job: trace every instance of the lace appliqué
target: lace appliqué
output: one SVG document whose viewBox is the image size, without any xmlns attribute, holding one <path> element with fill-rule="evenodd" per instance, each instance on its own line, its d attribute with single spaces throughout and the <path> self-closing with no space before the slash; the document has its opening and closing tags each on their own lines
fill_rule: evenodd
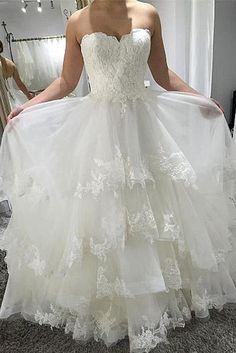
<svg viewBox="0 0 236 353">
<path fill-rule="evenodd" d="M 175 152 L 167 152 L 164 147 L 160 142 L 157 155 L 147 155 L 146 157 L 149 162 L 151 171 L 154 169 L 158 176 L 159 172 L 160 172 L 171 177 L 172 180 L 177 181 L 183 181 L 186 187 L 192 187 L 197 190 L 196 180 L 197 180 L 196 174 L 191 165 L 187 159 L 181 151 Z"/>
<path fill-rule="evenodd" d="M 80 235 L 73 234 L 71 238 L 70 239 L 69 238 L 67 243 L 68 245 L 65 249 L 62 259 L 60 262 L 59 271 L 60 273 L 65 274 L 66 271 L 71 268 L 74 263 L 81 263 L 83 258 L 83 252 L 84 248 L 83 239 L 78 236 Z"/>
<path fill-rule="evenodd" d="M 43 274 L 44 270 L 45 270 L 46 264 L 45 260 L 41 259 L 40 256 L 39 250 L 36 246 L 32 245 L 25 249 L 24 256 L 24 260 L 28 267 L 34 270 L 35 274 L 39 276 Z"/>
<path fill-rule="evenodd" d="M 66 309 L 56 305 L 50 304 L 51 313 L 44 313 L 39 309 L 34 316 L 36 322 L 37 322 L 41 325 L 46 324 L 51 326 L 51 330 L 54 327 L 59 328 L 64 326 L 65 333 L 71 332 L 73 335 L 73 339 L 78 340 L 82 340 L 86 341 L 93 335 L 95 340 L 99 341 L 99 339 L 106 335 L 108 336 L 112 328 L 116 322 L 115 317 L 111 317 L 111 307 L 105 313 L 101 310 L 95 312 L 95 317 L 88 316 L 89 307 L 88 306 L 88 299 L 81 297 L 77 305 L 77 309 Z"/>
<path fill-rule="evenodd" d="M 95 158 L 94 160 L 94 167 L 91 171 L 90 175 L 92 179 L 85 184 L 87 185 L 82 185 L 79 181 L 74 192 L 74 196 L 81 198 L 87 194 L 91 194 L 96 198 L 101 192 L 105 191 L 105 187 L 106 188 L 113 191 L 116 197 L 116 192 L 119 186 L 125 183 L 125 177 L 123 163 L 122 155 L 118 147 L 119 146 L 115 146 L 116 151 L 113 160 L 109 161 L 103 161 L 99 159 Z"/>
<path fill-rule="evenodd" d="M 233 235 L 232 230 L 229 229 L 229 232 L 227 236 L 228 240 L 228 242 L 224 249 L 220 248 L 217 249 L 215 254 L 216 258 L 217 264 L 224 263 L 226 262 L 226 257 L 227 259 L 228 254 L 232 252 L 234 248 L 233 239 Z"/>
<path fill-rule="evenodd" d="M 156 182 L 162 174 L 169 175 L 175 181 L 183 180 L 186 186 L 194 186 L 196 176 L 191 166 L 182 153 L 183 152 L 175 152 L 168 154 L 161 145 L 156 155 L 145 155 L 135 164 L 131 161 L 130 156 L 124 156 L 121 152 L 119 147 L 115 144 L 115 151 L 113 159 L 105 161 L 94 157 L 89 180 L 84 184 L 79 180 L 73 191 L 73 196 L 81 199 L 87 195 L 92 195 L 95 199 L 100 195 L 106 191 L 112 191 L 115 198 L 119 197 L 118 191 L 126 186 L 131 190 L 135 184 L 140 184 L 145 190 L 147 182 L 151 182 L 154 188 L 156 187 Z M 44 199 L 50 198 L 45 188 L 37 183 L 33 175 L 28 171 L 19 176 L 17 174 L 15 180 L 16 192 L 18 196 L 23 196 L 30 191 L 33 195 L 37 194 Z"/>
<path fill-rule="evenodd" d="M 225 181 L 234 180 L 235 180 L 236 176 L 236 160 L 234 156 L 234 151 L 227 150 L 226 155 L 225 154 L 223 169 L 221 167 L 217 169 L 223 172 L 221 173 L 219 172 Z"/>
<path fill-rule="evenodd" d="M 183 180 L 185 185 L 188 186 L 192 186 L 196 187 L 195 183 L 196 181 L 196 175 L 191 165 L 186 158 L 182 152 L 173 152 L 169 155 L 168 156 L 166 152 L 163 147 L 162 145 L 160 148 L 161 161 L 160 159 L 160 170 L 165 173 L 166 173 L 171 176 L 174 180 Z"/>
<path fill-rule="evenodd" d="M 124 296 L 129 298 L 133 298 L 135 297 L 127 288 L 124 281 L 119 278 L 117 278 L 112 282 L 109 281 L 105 275 L 105 270 L 101 265 L 98 269 L 97 274 L 97 292 L 96 296 L 97 298 L 110 297 L 110 298 L 114 296 L 115 295 L 120 296 Z"/>
<path fill-rule="evenodd" d="M 101 261 L 106 261 L 108 253 L 113 249 L 120 248 L 124 248 L 127 235 L 125 213 L 125 209 L 117 209 L 116 207 L 112 207 L 107 210 L 107 216 L 102 218 L 101 222 L 102 238 L 102 242 L 94 237 L 90 237 L 90 249 L 91 253 L 97 256 Z"/>
<path fill-rule="evenodd" d="M 156 238 L 158 233 L 156 222 L 154 215 L 150 207 L 146 205 L 143 205 L 143 207 L 140 211 L 131 213 L 127 209 L 127 213 L 128 233 L 131 235 L 135 236 L 139 235 L 152 243 L 154 242 L 154 238 Z"/>
<path fill-rule="evenodd" d="M 94 332 L 94 339 L 98 341 L 100 337 L 101 337 L 104 335 L 108 336 L 110 332 L 116 321 L 116 319 L 111 317 L 111 306 L 108 311 L 104 313 L 105 312 L 101 311 L 96 312 L 96 321 L 95 319 L 96 324 Z"/>
<path fill-rule="evenodd" d="M 64 326 L 66 333 L 73 332 L 73 338 L 79 340 L 86 340 L 94 336 L 95 340 L 103 339 L 104 336 L 111 337 L 110 335 L 115 332 L 120 332 L 118 338 L 122 338 L 127 334 L 129 335 L 131 351 L 140 351 L 148 353 L 161 342 L 168 343 L 167 336 L 167 331 L 169 328 L 184 327 L 186 321 L 191 319 L 191 311 L 181 290 L 171 292 L 174 301 L 163 314 L 159 322 L 155 322 L 146 315 L 140 315 L 141 323 L 135 327 L 133 326 L 128 327 L 125 317 L 123 323 L 118 322 L 116 315 L 112 311 L 112 305 L 110 304 L 108 310 L 103 311 L 99 309 L 94 311 L 94 314 L 90 314 L 90 307 L 88 299 L 81 297 L 74 309 L 66 309 L 56 305 L 50 304 L 51 313 L 45 313 L 38 309 L 35 315 L 35 319 L 40 325 L 44 324 L 48 324 L 52 327 L 57 327 Z M 200 309 L 206 310 L 213 307 L 221 310 L 222 301 L 219 297 L 208 296 L 205 290 L 205 296 L 194 296 L 192 301 L 193 305 L 192 309 L 197 311 L 198 317 L 200 314 Z M 199 304 L 198 308 L 194 302 Z"/>
<path fill-rule="evenodd" d="M 156 347 L 158 343 L 162 342 L 166 342 L 167 343 L 168 341 L 166 337 L 167 331 L 166 326 L 167 328 L 170 324 L 170 320 L 168 317 L 167 313 L 164 313 L 160 321 L 159 327 L 155 328 L 155 324 L 149 322 L 148 318 L 144 316 L 143 318 L 146 322 L 144 326 L 142 326 L 141 331 L 142 332 L 136 335 L 135 334 L 131 335 L 131 350 L 143 350 L 147 353 L 149 352 Z"/>
<path fill-rule="evenodd" d="M 198 317 L 205 317 L 209 315 L 208 310 L 213 308 L 217 309 L 221 309 L 225 302 L 224 301 L 223 296 L 215 295 L 216 296 L 209 295 L 206 289 L 205 289 L 202 295 L 195 293 L 192 296 L 192 302 L 191 309 L 195 311 L 196 312 Z"/>
<path fill-rule="evenodd" d="M 119 43 L 113 36 L 109 36 L 102 32 L 98 32 L 88 35 L 83 38 L 81 49 L 86 63 L 86 70 L 88 74 L 91 91 L 90 95 L 100 100 L 117 102 L 121 103 L 120 114 L 123 119 L 125 113 L 127 100 L 133 100 L 143 96 L 145 92 L 144 79 L 148 57 L 150 49 L 150 32 L 144 29 L 133 30 L 127 35 L 122 37 L 122 39 Z"/>
<path fill-rule="evenodd" d="M 145 158 L 141 159 L 140 160 L 138 165 L 136 166 L 132 164 L 129 156 L 123 159 L 123 165 L 124 165 L 127 184 L 130 189 L 132 189 L 134 185 L 138 183 L 139 184 L 144 188 L 146 187 L 146 183 L 147 181 L 151 182 L 150 181 L 155 185 L 155 181 L 154 177 L 151 172 L 148 168 L 146 164 Z"/>
<path fill-rule="evenodd" d="M 51 330 L 53 326 L 54 327 L 58 328 L 62 326 L 64 327 L 66 333 L 73 332 L 73 339 L 80 339 L 87 340 L 90 336 L 93 331 L 93 320 L 87 317 L 89 301 L 85 297 L 78 298 L 78 304 L 76 305 L 76 309 L 70 310 L 72 309 L 67 309 L 51 304 L 50 303 L 50 307 L 51 313 L 44 313 L 39 309 L 34 316 L 35 320 L 41 325 L 43 324 L 47 324 L 51 326 Z"/>
<path fill-rule="evenodd" d="M 177 290 L 181 288 L 182 284 L 181 276 L 179 268 L 177 263 L 171 258 L 166 258 L 164 262 L 163 269 L 163 274 L 166 286 L 169 288 L 172 288 Z"/>
<path fill-rule="evenodd" d="M 18 174 L 15 175 L 15 181 L 14 179 L 15 189 L 16 195 L 21 197 L 29 193 L 29 190 L 35 197 L 35 194 L 46 200 L 49 198 L 46 188 L 37 183 L 31 171 L 26 171 L 20 175 Z"/>
<path fill-rule="evenodd" d="M 20 241 L 14 238 L 14 246 L 13 243 L 9 244 L 10 248 L 12 247 L 14 250 L 14 256 L 17 261 L 18 268 L 21 270 L 22 266 L 26 266 L 32 270 L 33 270 L 36 276 L 40 276 L 44 273 L 46 266 L 46 261 L 43 259 L 37 246 L 33 244 L 29 245 L 28 244 L 32 241 L 26 237 L 25 237 Z M 8 249 L 8 244 L 7 247 Z"/>
<path fill-rule="evenodd" d="M 163 219 L 164 217 L 164 221 L 162 234 L 162 238 L 166 239 L 170 239 L 174 240 L 179 238 L 180 234 L 180 228 L 178 224 L 176 223 L 175 218 L 173 214 L 164 214 Z"/>
<path fill-rule="evenodd" d="M 64 311 L 64 314 L 62 311 L 58 311 L 55 306 L 51 304 L 50 307 L 52 313 L 47 313 L 43 314 L 41 311 L 37 310 L 36 313 L 34 317 L 35 319 L 40 325 L 45 324 L 49 324 L 50 326 L 58 328 L 59 327 L 61 323 L 63 323 L 65 315 L 66 315 L 66 311 Z"/>
<path fill-rule="evenodd" d="M 185 321 L 186 321 L 190 320 L 192 318 L 191 311 L 188 305 L 181 289 L 175 291 L 175 294 L 177 302 L 178 309 L 179 309 L 183 317 L 184 321 L 183 322 L 182 318 L 179 319 L 177 325 L 174 321 L 173 323 L 173 327 L 181 327 L 181 324 L 183 328 L 185 325 Z"/>
<path fill-rule="evenodd" d="M 221 249 L 220 248 L 216 254 L 216 259 L 218 264 L 224 262 L 225 262 L 225 258 L 227 251 Z"/>
<path fill-rule="evenodd" d="M 103 161 L 100 159 L 94 159 L 94 167 L 91 171 L 90 175 L 92 179 L 83 185 L 79 182 L 76 187 L 74 193 L 75 197 L 83 198 L 87 194 L 91 194 L 96 199 L 100 194 L 106 190 L 111 190 L 116 198 L 118 197 L 117 191 L 125 186 L 126 183 L 130 190 L 136 184 L 140 184 L 144 189 L 146 185 L 146 181 L 156 182 L 151 172 L 146 168 L 145 164 L 145 160 L 140 160 L 140 164 L 135 167 L 135 166 L 131 164 L 130 157 L 123 156 L 118 146 L 114 146 L 116 151 L 113 160 L 109 161 Z"/>
<path fill-rule="evenodd" d="M 164 150 L 162 145 L 156 155 L 147 155 L 140 159 L 139 164 L 136 166 L 132 164 L 129 156 L 123 156 L 118 146 L 115 146 L 116 152 L 112 161 L 104 161 L 94 158 L 94 167 L 91 171 L 91 180 L 84 185 L 79 182 L 76 187 L 74 192 L 74 196 L 81 198 L 87 194 L 91 194 L 96 198 L 107 189 L 113 191 L 115 197 L 118 197 L 118 189 L 127 185 L 131 190 L 135 184 L 140 184 L 144 189 L 147 182 L 151 182 L 155 188 L 156 180 L 163 174 L 170 176 L 175 181 L 183 181 L 186 186 L 190 186 L 196 189 L 196 175 L 190 164 L 185 157 L 182 152 L 173 152 L 169 155 Z"/>
</svg>

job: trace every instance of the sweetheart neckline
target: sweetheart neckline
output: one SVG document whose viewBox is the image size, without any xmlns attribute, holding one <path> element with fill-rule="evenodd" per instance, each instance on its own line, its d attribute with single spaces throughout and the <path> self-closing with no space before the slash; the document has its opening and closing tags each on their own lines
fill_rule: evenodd
<svg viewBox="0 0 236 353">
<path fill-rule="evenodd" d="M 132 28 L 130 32 L 124 34 L 118 39 L 116 35 L 110 35 L 102 31 L 96 31 L 91 33 L 87 33 L 82 36 L 80 43 L 80 45 L 82 45 L 84 40 L 88 37 L 89 37 L 96 34 L 101 34 L 107 37 L 110 37 L 116 40 L 118 42 L 116 43 L 121 43 L 122 39 L 126 37 L 131 35 L 134 31 L 138 30 L 142 30 L 148 33 L 149 33 L 151 39 L 151 31 L 147 28 Z"/>
</svg>

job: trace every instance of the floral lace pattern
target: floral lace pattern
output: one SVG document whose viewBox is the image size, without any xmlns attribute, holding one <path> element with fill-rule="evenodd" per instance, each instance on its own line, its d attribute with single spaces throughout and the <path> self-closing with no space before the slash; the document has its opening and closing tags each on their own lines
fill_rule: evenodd
<svg viewBox="0 0 236 353">
<path fill-rule="evenodd" d="M 196 176 L 191 166 L 184 156 L 182 152 L 173 152 L 169 154 L 161 144 L 156 154 L 145 155 L 141 158 L 136 165 L 131 162 L 130 156 L 125 156 L 121 151 L 118 145 L 114 145 L 115 150 L 113 158 L 106 161 L 96 158 L 93 159 L 93 166 L 91 167 L 90 178 L 83 184 L 80 180 L 75 186 L 72 192 L 74 197 L 81 199 L 88 195 L 96 199 L 106 191 L 112 191 L 115 198 L 118 198 L 120 190 L 127 186 L 131 191 L 135 185 L 140 184 L 144 191 L 148 184 L 152 184 L 155 189 L 158 184 L 158 179 L 163 175 L 170 177 L 174 181 L 183 181 L 185 185 L 195 187 Z M 33 171 L 28 170 L 21 174 L 16 174 L 14 182 L 17 196 L 23 196 L 30 193 L 39 195 L 41 198 L 48 199 L 49 196 L 45 188 L 36 182 Z"/>
<path fill-rule="evenodd" d="M 147 165 L 145 158 L 141 159 L 139 164 L 137 165 L 133 165 L 129 156 L 127 158 L 123 157 L 123 164 L 125 172 L 126 180 L 129 189 L 132 189 L 135 184 L 140 184 L 144 189 L 146 186 L 146 182 L 151 182 L 154 186 L 155 184 L 155 180 L 154 176 L 148 168 Z"/>
<path fill-rule="evenodd" d="M 214 296 L 208 294 L 206 289 L 204 289 L 202 294 L 194 293 L 192 295 L 192 304 L 191 309 L 195 311 L 196 312 L 196 316 L 201 317 L 205 317 L 209 315 L 208 309 L 216 308 L 216 309 L 220 310 L 225 303 L 223 296 L 214 295 Z"/>
<path fill-rule="evenodd" d="M 178 224 L 176 223 L 174 215 L 171 213 L 169 214 L 164 214 L 164 220 L 162 236 L 163 238 L 170 239 L 174 240 L 179 238 L 180 234 L 180 228 Z"/>
<path fill-rule="evenodd" d="M 160 172 L 171 177 L 172 180 L 177 181 L 183 181 L 186 187 L 190 186 L 196 189 L 197 188 L 196 183 L 197 179 L 196 174 L 190 163 L 181 151 L 175 152 L 168 152 L 163 145 L 159 142 L 158 155 L 151 154 L 146 156 L 146 159 L 149 160 L 150 170 L 155 170 L 155 174 L 159 174 Z"/>
<path fill-rule="evenodd" d="M 154 242 L 154 239 L 158 233 L 156 222 L 154 215 L 149 205 L 144 204 L 141 210 L 136 212 L 132 212 L 132 213 L 127 210 L 128 234 L 135 236 L 139 235 L 145 239 L 146 239 L 152 243 Z"/>
<path fill-rule="evenodd" d="M 107 216 L 101 219 L 101 226 L 103 237 L 102 236 L 103 241 L 100 240 L 98 241 L 95 236 L 90 238 L 90 249 L 91 253 L 97 256 L 101 261 L 106 261 L 108 253 L 113 249 L 124 248 L 127 235 L 126 229 L 125 210 L 121 208 L 121 210 L 114 207 L 111 207 L 107 212 Z"/>
<path fill-rule="evenodd" d="M 172 258 L 169 257 L 165 259 L 163 267 L 163 274 L 165 281 L 166 285 L 168 288 L 172 288 L 177 290 L 181 288 L 182 287 L 182 283 L 180 271 L 178 265 Z"/>
<path fill-rule="evenodd" d="M 38 248 L 35 246 L 33 245 L 28 247 L 25 250 L 24 256 L 24 260 L 28 267 L 34 270 L 35 274 L 38 275 L 42 275 L 45 269 L 46 265 L 46 261 L 40 258 L 40 254 Z"/>
<path fill-rule="evenodd" d="M 116 251 L 124 248 L 128 237 L 135 237 L 146 240 L 152 244 L 155 241 L 164 240 L 173 241 L 177 239 L 179 245 L 180 238 L 178 238 L 179 230 L 179 226 L 175 222 L 173 214 L 164 214 L 162 220 L 155 218 L 149 204 L 144 204 L 143 207 L 135 212 L 131 212 L 124 207 L 122 210 L 114 208 L 107 209 L 107 217 L 101 218 L 101 228 L 103 237 L 99 237 L 91 236 L 89 239 L 78 234 L 74 234 L 68 238 L 66 246 L 58 268 L 59 273 L 67 273 L 75 262 L 78 265 L 82 263 L 84 255 L 89 252 L 97 257 L 100 261 L 107 262 L 107 256 L 112 254 L 112 250 Z M 19 269 L 23 265 L 33 270 L 37 276 L 45 275 L 48 271 L 47 266 L 47 260 L 43 258 L 42 254 L 38 247 L 34 244 L 28 245 L 30 241 L 27 236 L 20 242 L 16 241 L 8 246 L 18 249 L 16 255 Z M 162 265 L 162 271 L 167 288 L 179 289 L 183 285 L 182 280 L 187 280 L 187 286 L 190 280 L 186 278 L 181 279 L 181 275 L 178 266 L 173 257 L 167 257 Z M 225 249 L 216 249 L 215 252 L 216 259 L 218 264 L 225 262 L 227 253 L 231 248 Z M 116 281 L 116 288 L 124 286 L 122 282 Z M 184 260 L 185 253 L 180 252 L 179 255 Z M 167 231 L 171 233 L 167 238 L 165 234 Z"/>
<path fill-rule="evenodd" d="M 33 174 L 33 171 L 29 170 L 26 170 L 25 172 L 20 175 L 16 174 L 14 179 L 15 189 L 17 196 L 21 197 L 27 194 L 29 190 L 35 195 L 36 194 L 45 199 L 48 199 L 48 196 L 46 188 L 36 182 L 35 178 Z"/>
<path fill-rule="evenodd" d="M 132 164 L 129 156 L 125 157 L 121 152 L 117 144 L 115 147 L 116 152 L 112 161 L 103 161 L 99 159 L 94 159 L 94 166 L 90 174 L 91 178 L 84 186 L 79 182 L 74 191 L 74 196 L 77 197 L 82 198 L 87 194 L 91 194 L 95 199 L 103 192 L 106 190 L 112 190 L 116 199 L 118 196 L 117 191 L 127 185 L 131 190 L 135 184 L 140 184 L 144 189 L 149 181 L 156 187 L 156 180 L 163 174 L 167 175 L 174 181 L 183 181 L 186 186 L 191 186 L 195 188 L 196 176 L 194 171 L 189 163 L 184 156 L 182 152 L 176 152 L 169 155 L 164 151 L 162 145 L 156 155 L 146 155 L 142 158 L 137 166 L 133 165 Z"/>
<path fill-rule="evenodd" d="M 134 298 L 134 296 L 127 288 L 124 281 L 119 278 L 116 278 L 114 282 L 110 282 L 106 277 L 105 274 L 105 270 L 101 265 L 98 269 L 97 274 L 97 292 L 96 297 L 98 298 L 102 298 L 105 296 L 112 297 L 113 295 L 129 297 L 130 298 Z"/>
<path fill-rule="evenodd" d="M 41 276 L 45 274 L 45 271 L 47 266 L 47 262 L 42 256 L 38 247 L 34 244 L 29 245 L 29 239 L 25 236 L 24 239 L 20 241 L 17 239 L 15 239 L 9 243 L 9 239 L 3 244 L 7 251 L 7 255 L 5 260 L 7 263 L 8 257 L 8 250 L 10 247 L 11 255 L 14 250 L 14 257 L 16 260 L 17 265 L 18 269 L 22 269 L 23 266 L 27 266 L 29 269 L 33 270 L 35 275 L 37 276 Z"/>
<path fill-rule="evenodd" d="M 222 176 L 225 180 L 229 181 L 230 180 L 235 180 L 236 174 L 236 161 L 235 156 L 233 159 L 234 154 L 232 151 L 228 150 L 225 156 L 224 161 L 223 175 Z M 221 171 L 223 169 L 221 168 L 220 168 Z M 219 172 L 219 168 L 218 171 Z"/>
<path fill-rule="evenodd" d="M 75 261 L 78 263 L 81 263 L 83 258 L 83 250 L 84 248 L 83 239 L 78 236 L 74 233 L 71 238 L 67 248 L 65 250 L 62 258 L 61 263 L 64 267 L 59 269 L 59 273 L 60 272 L 64 273 L 66 270 L 71 268 Z"/>
<path fill-rule="evenodd" d="M 123 115 L 126 108 L 125 104 L 127 99 L 135 99 L 143 95 L 145 91 L 144 80 L 146 66 L 150 49 L 150 32 L 146 29 L 133 29 L 129 34 L 122 37 L 121 41 L 117 41 L 113 36 L 109 36 L 102 32 L 97 32 L 84 36 L 81 45 L 81 49 L 89 79 L 92 95 L 100 99 L 117 101 L 122 103 L 121 110 L 121 115 Z"/>
<path fill-rule="evenodd" d="M 82 198 L 87 194 L 91 194 L 95 199 L 102 191 L 103 193 L 106 187 L 109 190 L 114 190 L 114 195 L 120 184 L 124 184 L 125 180 L 125 176 L 124 172 L 122 156 L 120 149 L 115 145 L 115 150 L 114 159 L 110 161 L 104 161 L 96 158 L 92 161 L 94 161 L 94 168 L 92 169 L 90 174 L 91 178 L 84 186 L 79 181 L 74 192 L 74 196 Z"/>
<path fill-rule="evenodd" d="M 168 342 L 166 337 L 167 331 L 166 327 L 168 327 L 170 323 L 170 319 L 168 317 L 167 313 L 164 313 L 160 321 L 159 327 L 155 329 L 155 323 L 150 323 L 147 317 L 144 316 L 143 318 L 146 322 L 145 326 L 141 326 L 141 333 L 140 333 L 136 335 L 135 334 L 131 335 L 131 349 L 132 351 L 139 350 L 145 351 L 147 353 L 152 349 L 155 348 L 158 343 L 163 342 Z"/>
<path fill-rule="evenodd" d="M 96 325 L 94 332 L 94 336 L 95 340 L 99 340 L 100 337 L 104 337 L 102 336 L 105 335 L 108 337 L 109 334 L 111 329 L 114 325 L 116 321 L 116 319 L 115 318 L 111 316 L 111 306 L 108 311 L 104 313 L 103 311 L 97 311 L 96 316 L 97 316 Z"/>
<path fill-rule="evenodd" d="M 148 352 L 157 346 L 158 343 L 163 342 L 168 343 L 167 336 L 167 330 L 170 328 L 181 327 L 185 327 L 185 322 L 191 319 L 191 310 L 195 310 L 199 316 L 201 310 L 206 312 L 210 308 L 214 307 L 220 310 L 222 305 L 222 298 L 220 296 L 209 296 L 206 291 L 203 297 L 193 296 L 191 308 L 189 307 L 181 290 L 174 291 L 170 295 L 170 304 L 163 313 L 158 322 L 152 320 L 146 315 L 140 315 L 140 325 L 129 325 L 128 317 L 124 318 L 122 322 L 117 320 L 115 313 L 112 309 L 112 302 L 110 302 L 108 307 L 104 310 L 96 308 L 92 314 L 90 311 L 89 299 L 82 297 L 78 298 L 78 303 L 73 309 L 63 308 L 54 304 L 50 304 L 50 308 L 51 312 L 44 312 L 41 310 L 37 310 L 34 316 L 36 322 L 40 324 L 48 324 L 52 327 L 64 327 L 66 333 L 72 332 L 74 340 L 87 340 L 93 336 L 95 340 L 99 341 L 105 337 L 113 337 L 114 332 L 119 333 L 114 336 L 116 341 L 123 338 L 128 334 L 130 342 L 130 352 Z M 172 303 L 171 300 L 173 293 L 175 298 Z"/>
</svg>

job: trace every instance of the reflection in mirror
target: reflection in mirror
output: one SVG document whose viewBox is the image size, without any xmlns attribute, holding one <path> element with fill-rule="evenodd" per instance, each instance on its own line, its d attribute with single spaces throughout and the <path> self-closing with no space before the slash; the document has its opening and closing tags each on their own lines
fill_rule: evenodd
<svg viewBox="0 0 236 353">
<path fill-rule="evenodd" d="M 9 114 L 11 109 L 9 101 L 7 89 L 3 73 L 3 70 L 1 60 L 0 63 L 0 109 L 1 125 L 0 132 L 2 136 L 3 128 L 5 127 L 6 123 L 6 118 L 8 114 Z"/>
<path fill-rule="evenodd" d="M 88 0 L 60 0 L 24 1 L 18 0 L 6 1 L 0 0 L 0 19 L 1 23 L 0 34 L 0 38 L 2 45 L 1 49 L 0 80 L 1 97 L 0 104 L 1 124 L 2 130 L 6 124 L 6 118 L 10 110 L 23 103 L 28 99 L 44 90 L 47 86 L 59 76 L 62 68 L 65 46 L 65 28 L 68 20 L 72 13 L 81 8 L 88 5 L 92 1 Z M 89 86 L 87 76 L 84 69 L 79 84 L 70 96 L 83 96 L 89 92 Z"/>
<path fill-rule="evenodd" d="M 90 4 L 90 2 L 91 4 L 93 0 L 76 0 L 77 6 L 78 9 L 82 8 Z"/>
</svg>

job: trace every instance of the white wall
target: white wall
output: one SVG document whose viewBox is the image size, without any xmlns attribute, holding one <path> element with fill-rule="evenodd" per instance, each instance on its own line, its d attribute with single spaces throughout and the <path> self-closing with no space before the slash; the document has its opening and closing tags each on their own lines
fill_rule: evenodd
<svg viewBox="0 0 236 353">
<path fill-rule="evenodd" d="M 214 52 L 213 65 L 213 73 L 212 96 L 220 102 L 224 107 L 227 120 L 229 121 L 231 112 L 231 107 L 232 91 L 236 89 L 236 0 L 216 0 L 215 27 Z"/>
<path fill-rule="evenodd" d="M 25 15 L 21 10 L 22 5 L 19 0 L 15 0 L 0 2 L 0 22 L 6 22 L 8 32 L 13 32 L 15 39 L 38 37 L 56 35 L 60 35 L 65 33 L 65 27 L 63 21 L 61 12 L 60 3 L 58 0 L 54 1 L 55 5 L 55 9 L 50 9 L 50 2 L 47 0 L 42 0 L 43 9 L 42 13 L 39 13 L 36 8 L 36 3 L 29 4 L 27 8 L 27 12 Z M 4 30 L 2 26 L 0 26 L 0 39 L 4 42 L 5 46 L 5 51 L 3 55 L 10 56 L 7 48 L 6 36 Z"/>
</svg>

